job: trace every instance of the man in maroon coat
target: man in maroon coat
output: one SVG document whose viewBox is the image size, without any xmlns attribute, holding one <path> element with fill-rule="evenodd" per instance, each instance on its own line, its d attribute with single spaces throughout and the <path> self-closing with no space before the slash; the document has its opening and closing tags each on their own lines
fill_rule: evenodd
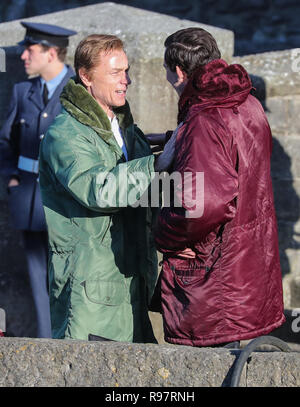
<svg viewBox="0 0 300 407">
<path fill-rule="evenodd" d="M 178 128 L 175 147 L 175 157 L 170 172 L 176 172 L 179 182 L 174 188 L 174 203 L 161 209 L 156 230 L 157 249 L 163 253 L 163 264 L 160 276 L 161 300 L 165 339 L 169 343 L 197 346 L 221 346 L 267 334 L 284 323 L 282 285 L 282 280 L 279 257 L 277 229 L 270 172 L 272 137 L 269 125 L 262 107 L 258 100 L 250 94 L 252 86 L 249 76 L 240 64 L 229 65 L 222 59 L 215 40 L 207 31 L 199 28 L 189 28 L 178 31 L 165 40 L 165 66 L 167 78 L 179 95 Z"/>
</svg>

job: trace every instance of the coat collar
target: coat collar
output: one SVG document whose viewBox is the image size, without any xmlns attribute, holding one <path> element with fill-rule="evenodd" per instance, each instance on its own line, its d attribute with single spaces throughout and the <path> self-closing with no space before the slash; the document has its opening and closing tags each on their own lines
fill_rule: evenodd
<svg viewBox="0 0 300 407">
<path fill-rule="evenodd" d="M 124 154 L 116 141 L 111 128 L 111 124 L 107 116 L 107 115 L 97 102 L 87 91 L 81 83 L 77 82 L 75 78 L 71 78 L 64 88 L 60 98 L 62 105 L 67 112 L 79 122 L 91 128 L 106 142 L 112 147 L 119 157 L 120 157 Z M 128 133 L 127 128 L 134 123 L 127 100 L 124 106 L 114 109 L 114 112 L 118 118 L 119 124 L 122 130 L 128 154 L 130 157 L 130 152 L 132 148 L 133 140 Z"/>
<path fill-rule="evenodd" d="M 43 110 L 44 107 L 41 94 L 40 87 L 41 86 L 40 83 L 39 77 L 35 77 L 37 78 L 33 78 L 31 84 L 32 82 L 31 87 L 29 90 L 29 94 L 28 99 L 33 103 L 34 103 L 39 110 Z"/>
</svg>

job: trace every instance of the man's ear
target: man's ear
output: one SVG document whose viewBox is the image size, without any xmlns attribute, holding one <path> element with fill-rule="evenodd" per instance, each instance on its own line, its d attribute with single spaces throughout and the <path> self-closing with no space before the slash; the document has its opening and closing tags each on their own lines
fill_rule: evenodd
<svg viewBox="0 0 300 407">
<path fill-rule="evenodd" d="M 178 77 L 180 83 L 186 83 L 187 81 L 187 74 L 178 66 L 176 66 L 176 73 Z"/>
<path fill-rule="evenodd" d="M 80 68 L 78 72 L 80 78 L 82 83 L 87 87 L 90 87 L 91 85 L 91 83 L 90 78 L 88 74 L 84 68 Z"/>
<path fill-rule="evenodd" d="M 51 62 L 59 58 L 58 57 L 58 56 L 56 48 L 52 47 L 50 47 L 48 51 L 48 58 L 49 62 Z"/>
</svg>

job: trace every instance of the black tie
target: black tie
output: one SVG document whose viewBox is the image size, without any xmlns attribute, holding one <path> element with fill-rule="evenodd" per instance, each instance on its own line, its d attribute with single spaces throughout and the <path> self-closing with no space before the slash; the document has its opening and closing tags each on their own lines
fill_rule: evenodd
<svg viewBox="0 0 300 407">
<path fill-rule="evenodd" d="M 46 83 L 45 82 L 43 89 L 43 100 L 45 107 L 47 104 L 49 99 L 48 98 L 48 91 Z"/>
</svg>

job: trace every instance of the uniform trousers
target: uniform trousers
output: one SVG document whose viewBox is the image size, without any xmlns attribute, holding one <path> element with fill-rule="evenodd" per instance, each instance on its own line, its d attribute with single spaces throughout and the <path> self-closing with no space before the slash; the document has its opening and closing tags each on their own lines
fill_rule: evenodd
<svg viewBox="0 0 300 407">
<path fill-rule="evenodd" d="M 47 272 L 48 248 L 48 237 L 46 231 L 23 231 L 23 236 L 25 252 L 27 263 L 32 294 L 37 316 L 37 337 L 42 338 L 52 338 L 51 332 L 50 311 L 49 296 Z"/>
</svg>

